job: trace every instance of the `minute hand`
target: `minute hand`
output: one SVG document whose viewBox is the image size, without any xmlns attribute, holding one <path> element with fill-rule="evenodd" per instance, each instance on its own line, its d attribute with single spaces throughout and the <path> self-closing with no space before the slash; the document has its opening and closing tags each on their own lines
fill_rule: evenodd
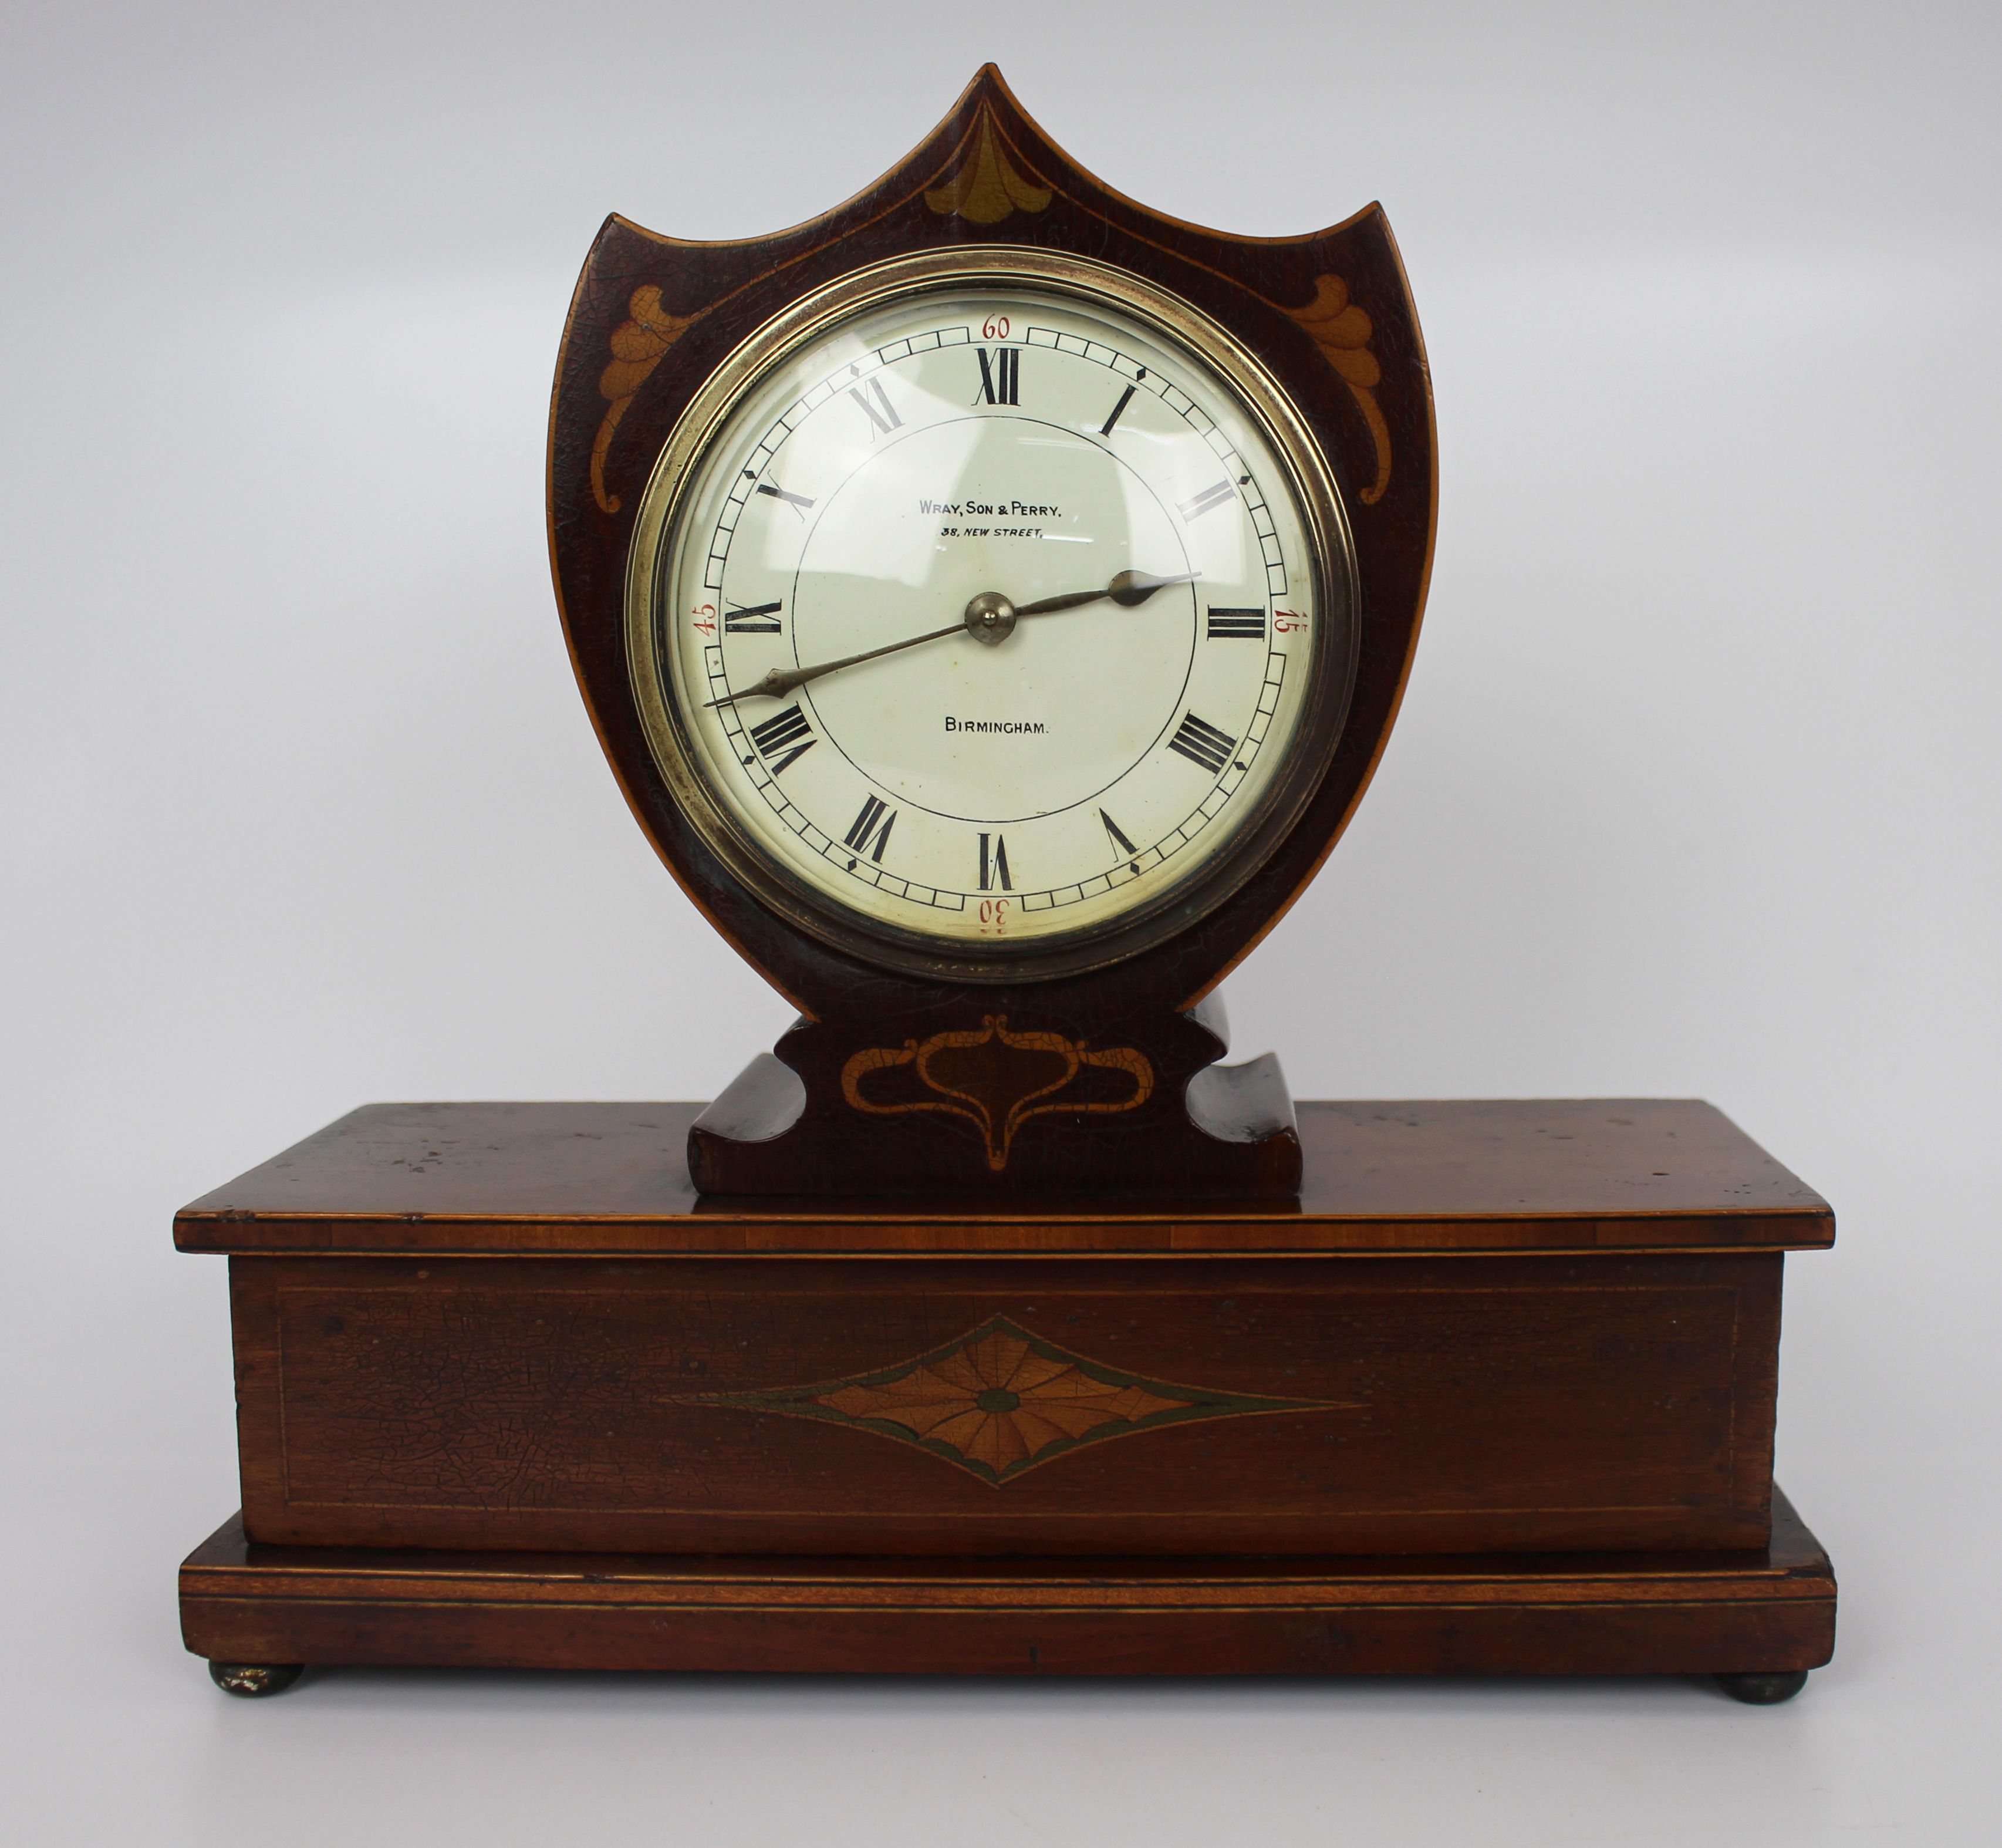
<svg viewBox="0 0 2002 1848">
<path fill-rule="evenodd" d="M 801 685 L 836 670 L 953 634 L 966 633 L 964 621 L 956 621 L 950 626 L 886 645 L 809 667 L 772 669 L 754 686 L 704 703 L 705 709 L 724 706 L 752 697 L 780 697 Z"/>
</svg>

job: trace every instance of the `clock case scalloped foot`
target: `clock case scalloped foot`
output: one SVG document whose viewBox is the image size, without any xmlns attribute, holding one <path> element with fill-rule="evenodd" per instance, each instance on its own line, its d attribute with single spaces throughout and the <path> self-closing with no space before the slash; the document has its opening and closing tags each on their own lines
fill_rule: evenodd
<svg viewBox="0 0 2002 1848">
<path fill-rule="evenodd" d="M 1233 1067 L 1216 1063 L 1229 1046 L 1222 1001 L 1214 994 L 1188 1011 L 1075 1036 L 1046 1004 L 1013 996 L 973 997 L 964 1029 L 902 1036 L 888 1015 L 857 1044 L 856 1029 L 800 1020 L 771 1053 L 759 1053 L 691 1127 L 688 1143 L 690 1176 L 704 1195 L 866 1195 L 930 1193 L 1293 1200 L 1300 1189 L 1303 1162 L 1292 1098 L 1278 1059 L 1270 1053 Z"/>
</svg>

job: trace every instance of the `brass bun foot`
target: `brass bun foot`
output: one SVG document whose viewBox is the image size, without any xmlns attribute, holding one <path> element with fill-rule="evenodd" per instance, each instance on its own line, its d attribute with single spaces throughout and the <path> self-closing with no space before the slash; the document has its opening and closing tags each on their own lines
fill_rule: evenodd
<svg viewBox="0 0 2002 1848">
<path fill-rule="evenodd" d="M 1808 1680 L 1808 1671 L 1798 1670 L 1788 1672 L 1718 1673 L 1714 1678 L 1722 1691 L 1736 1700 L 1749 1704 L 1776 1704 L 1791 1700 L 1801 1691 Z"/>
<path fill-rule="evenodd" d="M 243 1698 L 259 1698 L 281 1693 L 291 1687 L 304 1672 L 302 1664 L 242 1664 L 211 1661 L 208 1665 L 211 1679 L 225 1692 Z"/>
</svg>

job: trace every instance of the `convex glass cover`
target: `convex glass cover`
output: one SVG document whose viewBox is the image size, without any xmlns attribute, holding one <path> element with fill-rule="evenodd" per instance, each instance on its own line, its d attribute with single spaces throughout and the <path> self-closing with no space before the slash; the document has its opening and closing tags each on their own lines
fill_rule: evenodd
<svg viewBox="0 0 2002 1848">
<path fill-rule="evenodd" d="M 755 335 L 708 383 L 664 451 L 640 511 L 629 599 L 629 646 L 654 755 L 716 847 L 821 934 L 891 960 L 944 954 L 975 974 L 1010 975 L 1024 960 L 1084 966 L 1135 949 L 1233 890 L 1312 788 L 1338 734 L 1352 670 L 1350 555 L 1338 493 L 1277 390 L 1228 336 L 1174 299 L 1097 265 L 1026 252 L 999 274 L 992 252 L 975 275 L 946 252 L 853 276 Z"/>
</svg>

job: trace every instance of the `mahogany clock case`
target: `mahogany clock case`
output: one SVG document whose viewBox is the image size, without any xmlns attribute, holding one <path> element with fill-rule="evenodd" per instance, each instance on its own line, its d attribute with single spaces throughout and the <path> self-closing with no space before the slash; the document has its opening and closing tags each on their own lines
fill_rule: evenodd
<svg viewBox="0 0 2002 1848">
<path fill-rule="evenodd" d="M 680 1157 L 693 1105 L 436 1104 L 361 1109 L 183 1210 L 177 1243 L 230 1257 L 243 1510 L 183 1568 L 187 1646 L 214 1661 L 947 1672 L 1707 1672 L 1798 1677 L 1832 1649 L 1836 1591 L 1827 1560 L 1772 1486 L 1783 1253 L 1825 1247 L 1833 1234 L 1827 1204 L 1706 1105 L 1598 1101 L 1301 1106 L 1308 1184 L 1297 1203 L 720 1200 L 694 1194 Z"/>
<path fill-rule="evenodd" d="M 710 922 L 802 1013 L 800 1022 L 690 1134 L 690 1162 L 703 1189 L 726 1193 L 1102 1193 L 1283 1196 L 1299 1186 L 1300 1148 L 1282 1074 L 1269 1060 L 1223 1077 L 1221 1013 L 1188 1011 L 1260 940 L 1310 880 L 1357 804 L 1389 734 L 1414 647 L 1431 557 L 1435 495 L 1432 411 L 1423 348 L 1394 242 L 1377 207 L 1315 235 L 1261 240 L 1197 229 L 1127 201 L 1080 168 L 1035 126 L 990 65 L 929 138 L 882 180 L 828 215 L 776 236 L 697 245 L 609 219 L 581 277 L 562 347 L 552 406 L 549 480 L 552 554 L 570 652 L 594 724 L 637 819 Z M 888 966 L 860 934 L 844 937 L 750 880 L 714 850 L 664 777 L 643 724 L 625 630 L 634 526 L 654 463 L 696 393 L 751 334 L 817 290 L 885 259 L 953 250 L 1004 267 L 1012 251 L 1086 260 L 1139 278 L 1226 329 L 1278 386 L 1338 484 L 1354 551 L 1353 681 L 1323 773 L 1248 877 L 1151 946 L 1071 973 L 939 959 L 936 967 Z"/>
<path fill-rule="evenodd" d="M 1783 1250 L 1823 1245 L 1833 1234 L 1826 1204 L 1705 1105 L 1627 1102 L 1304 1106 L 1310 1190 L 1285 1214 L 1187 1203 L 985 1207 L 973 1199 L 890 1207 L 699 1200 L 679 1170 L 689 1105 L 441 1105 L 362 1109 L 181 1214 L 182 1247 L 230 1254 L 246 1534 L 268 1543 L 810 1553 L 1284 1553 L 1759 1547 L 1767 1538 Z"/>
</svg>

